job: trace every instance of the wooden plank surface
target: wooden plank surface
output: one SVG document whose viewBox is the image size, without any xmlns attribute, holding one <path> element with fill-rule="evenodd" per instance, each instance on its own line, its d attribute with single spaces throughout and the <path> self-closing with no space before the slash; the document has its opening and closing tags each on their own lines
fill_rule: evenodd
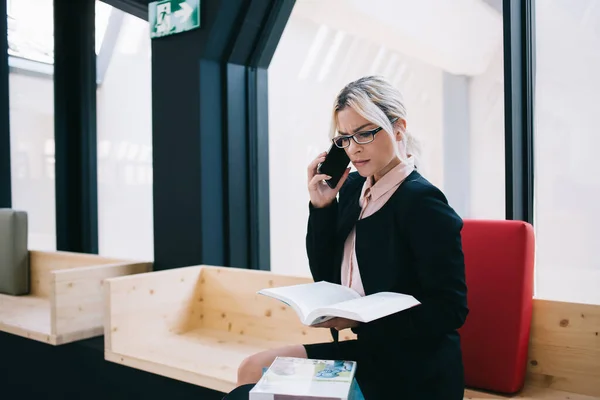
<svg viewBox="0 0 600 400">
<path fill-rule="evenodd" d="M 118 262 L 123 262 L 123 260 L 119 260 L 103 257 L 97 255 L 57 251 L 53 252 L 47 251 L 30 251 L 29 254 L 31 287 L 30 294 L 43 297 L 49 297 L 51 292 L 52 279 L 50 273 L 55 270 L 68 269 L 94 265 L 100 265 Z"/>
<path fill-rule="evenodd" d="M 167 270 L 109 279 L 105 281 L 105 305 L 107 317 L 105 323 L 105 347 L 110 352 L 123 352 L 132 346 L 136 345 L 140 340 L 160 338 L 164 337 L 171 333 L 184 332 L 189 318 L 193 318 L 194 304 L 198 300 L 197 287 L 200 280 L 201 266 L 190 267 Z"/>
<path fill-rule="evenodd" d="M 105 278 L 151 270 L 151 263 L 138 263 L 112 259 L 95 255 L 64 252 L 52 252 L 30 251 L 30 260 L 31 294 L 22 296 L 0 295 L 0 330 L 13 334 L 55 345 L 57 345 L 101 335 L 103 331 L 104 315 L 102 281 Z"/>
<path fill-rule="evenodd" d="M 476 390 L 466 389 L 464 399 L 475 400 L 502 399 L 540 400 L 598 400 L 598 397 L 584 395 L 543 388 L 531 385 L 525 387 L 520 393 L 512 396 L 506 395 L 500 395 Z"/>
<path fill-rule="evenodd" d="M 594 305 L 560 302 L 535 299 L 534 304 L 528 368 L 528 381 L 538 386 L 559 390 L 574 392 L 600 397 L 600 306 Z"/>
<path fill-rule="evenodd" d="M 190 322 L 191 329 L 200 327 L 212 329 L 220 329 L 228 332 L 259 337 L 265 339 L 279 341 L 285 341 L 291 344 L 312 343 L 331 341 L 330 330 L 309 328 L 301 323 L 296 313 L 292 308 L 277 300 L 269 297 L 257 294 L 259 290 L 269 287 L 277 287 L 308 283 L 312 282 L 311 278 L 278 275 L 265 271 L 246 270 L 233 268 L 226 268 L 204 267 L 200 284 L 200 294 L 202 301 L 198 303 L 196 314 L 199 318 Z M 340 334 L 341 340 L 347 340 L 357 337 L 349 329 Z"/>
<path fill-rule="evenodd" d="M 218 330 L 201 328 L 181 334 L 172 334 L 165 337 L 157 338 L 153 341 L 140 344 L 131 343 L 126 352 L 120 353 L 118 362 L 127 365 L 135 365 L 144 366 L 146 371 L 195 384 L 200 384 L 205 387 L 224 392 L 228 392 L 234 388 L 237 377 L 237 367 L 247 356 L 266 349 L 282 346 L 287 343 L 282 342 L 268 341 L 248 336 L 242 336 Z"/>
<path fill-rule="evenodd" d="M 103 285 L 105 279 L 121 276 L 149 272 L 153 264 L 146 262 L 138 263 L 120 263 L 73 268 L 52 271 L 53 283 L 53 288 L 51 300 L 51 315 L 52 331 L 57 338 L 57 342 L 61 343 L 102 335 L 104 328 L 104 294 Z"/>
<path fill-rule="evenodd" d="M 52 334 L 51 330 L 50 311 L 50 303 L 48 299 L 36 296 L 13 296 L 0 294 L 0 330 L 6 332 L 46 343 L 55 344 L 55 338 Z"/>
</svg>

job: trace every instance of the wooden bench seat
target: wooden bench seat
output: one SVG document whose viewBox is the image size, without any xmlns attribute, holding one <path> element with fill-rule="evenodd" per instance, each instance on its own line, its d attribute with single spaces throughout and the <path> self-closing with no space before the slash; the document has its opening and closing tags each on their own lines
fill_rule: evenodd
<svg viewBox="0 0 600 400">
<path fill-rule="evenodd" d="M 195 266 L 110 279 L 105 282 L 107 315 L 105 327 L 105 358 L 110 361 L 227 393 L 235 387 L 237 368 L 245 357 L 262 350 L 289 344 L 312 343 L 332 340 L 328 330 L 304 327 L 292 309 L 276 300 L 255 293 L 262 288 L 311 282 L 309 278 L 278 275 L 269 272 L 205 266 Z M 549 383 L 533 379 L 542 371 L 561 371 L 560 360 L 554 359 L 555 364 L 547 366 L 543 360 L 530 367 L 531 380 L 520 394 L 511 397 L 469 389 L 465 390 L 465 399 L 544 399 L 585 400 L 597 398 L 557 390 Z M 553 329 L 540 323 L 559 324 L 563 314 L 548 310 L 548 302 L 540 302 L 533 311 L 544 310 L 553 316 L 534 319 L 532 335 L 543 335 Z M 592 380 L 584 393 L 600 395 L 600 382 L 596 383 Z M 354 338 L 349 330 L 343 332 L 342 340 Z M 535 347 L 538 359 L 545 359 L 539 348 Z M 592 378 L 600 374 L 598 370 L 589 372 Z M 559 378 L 555 382 L 564 383 L 566 378 Z M 539 338 L 533 338 L 533 343 L 540 343 Z M 595 311 L 600 315 L 600 306 Z M 572 375 L 578 372 L 570 369 Z M 595 366 L 600 366 L 598 359 Z"/>
<path fill-rule="evenodd" d="M 53 345 L 58 345 L 92 337 L 102 335 L 104 320 L 103 295 L 102 286 L 104 278 L 119 276 L 150 271 L 152 263 L 138 262 L 101 257 L 96 255 L 62 252 L 30 251 L 30 294 L 17 296 L 0 294 L 0 331 L 21 336 Z"/>
<path fill-rule="evenodd" d="M 221 391 L 228 391 L 232 389 L 236 380 L 237 367 L 245 357 L 263 350 L 287 344 L 283 342 L 270 341 L 218 330 L 200 328 L 183 333 L 169 335 L 140 344 L 135 344 L 129 348 L 126 354 L 119 355 L 107 352 L 107 359 L 126 365 L 213 389 Z"/>
<path fill-rule="evenodd" d="M 237 368 L 244 358 L 259 351 L 290 344 L 313 343 L 332 340 L 329 331 L 325 329 L 313 329 L 303 326 L 292 309 L 275 300 L 255 293 L 262 288 L 311 282 L 308 278 L 275 275 L 268 272 L 204 266 L 196 266 L 112 279 L 106 281 L 107 319 L 105 338 L 106 348 L 105 356 L 108 360 L 224 392 L 234 389 L 237 378 Z M 355 337 L 349 330 L 343 339 Z"/>
</svg>

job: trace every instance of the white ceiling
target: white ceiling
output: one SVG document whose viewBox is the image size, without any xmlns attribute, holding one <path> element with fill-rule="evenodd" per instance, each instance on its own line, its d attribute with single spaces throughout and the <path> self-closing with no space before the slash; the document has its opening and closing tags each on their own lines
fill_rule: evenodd
<svg viewBox="0 0 600 400">
<path fill-rule="evenodd" d="M 457 75 L 478 75 L 486 70 L 495 52 L 502 43 L 502 16 L 488 1 L 480 0 L 298 0 L 294 9 L 294 15 L 343 31 L 350 35 L 366 38 L 387 48 L 421 60 Z"/>
</svg>

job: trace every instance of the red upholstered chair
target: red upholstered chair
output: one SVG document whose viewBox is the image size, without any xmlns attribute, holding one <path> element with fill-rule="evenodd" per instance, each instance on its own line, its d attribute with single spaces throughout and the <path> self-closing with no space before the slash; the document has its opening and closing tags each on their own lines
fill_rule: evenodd
<svg viewBox="0 0 600 400">
<path fill-rule="evenodd" d="M 521 221 L 489 220 L 469 220 L 465 219 L 462 233 L 463 249 L 465 258 L 469 313 L 465 324 L 461 330 L 466 387 L 476 388 L 504 393 L 515 393 L 523 387 L 526 372 L 533 297 L 534 247 L 534 232 L 531 225 Z"/>
</svg>

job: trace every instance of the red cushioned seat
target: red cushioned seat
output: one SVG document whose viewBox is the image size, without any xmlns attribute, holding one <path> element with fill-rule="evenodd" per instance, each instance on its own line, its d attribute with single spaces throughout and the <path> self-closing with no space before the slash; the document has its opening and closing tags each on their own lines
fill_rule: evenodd
<svg viewBox="0 0 600 400">
<path fill-rule="evenodd" d="M 468 290 L 468 304 L 470 311 L 465 324 L 461 329 L 462 343 L 466 385 L 470 387 L 506 393 L 518 392 L 523 386 L 526 372 L 533 297 L 534 245 L 534 232 L 531 225 L 521 221 L 487 220 L 465 220 L 462 235 Z"/>
</svg>

